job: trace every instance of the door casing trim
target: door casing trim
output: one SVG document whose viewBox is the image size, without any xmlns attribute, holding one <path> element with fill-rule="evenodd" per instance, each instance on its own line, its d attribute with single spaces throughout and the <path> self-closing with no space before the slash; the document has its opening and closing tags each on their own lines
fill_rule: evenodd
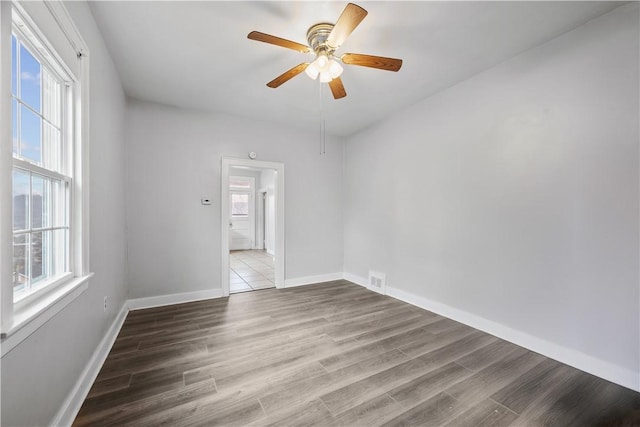
<svg viewBox="0 0 640 427">
<path fill-rule="evenodd" d="M 275 243 L 275 288 L 284 288 L 285 282 L 285 214 L 284 163 L 226 157 L 224 155 L 221 160 L 221 190 L 220 205 L 221 249 L 221 288 L 223 297 L 229 296 L 229 240 L 230 236 L 229 229 L 230 212 L 229 201 L 229 178 L 230 168 L 236 166 L 276 170 L 276 184 L 274 189 L 276 218 Z"/>
</svg>

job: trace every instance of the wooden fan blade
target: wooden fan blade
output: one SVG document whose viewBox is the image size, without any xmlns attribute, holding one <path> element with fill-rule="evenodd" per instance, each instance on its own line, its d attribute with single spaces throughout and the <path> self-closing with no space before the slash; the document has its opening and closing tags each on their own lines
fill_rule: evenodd
<svg viewBox="0 0 640 427">
<path fill-rule="evenodd" d="M 301 63 L 282 74 L 271 81 L 266 85 L 272 88 L 276 88 L 278 87 L 292 78 L 303 72 L 307 67 L 310 63 Z"/>
<path fill-rule="evenodd" d="M 344 97 L 347 95 L 341 79 L 338 77 L 332 80 L 328 83 L 331 89 L 334 99 L 339 99 Z"/>
<path fill-rule="evenodd" d="M 368 13 L 365 9 L 350 2 L 345 8 L 328 37 L 327 42 L 331 47 L 336 48 L 340 47 L 346 39 L 360 23 L 365 18 Z"/>
<path fill-rule="evenodd" d="M 345 64 L 361 66 L 397 72 L 401 68 L 403 60 L 399 59 L 383 57 L 369 55 L 350 53 L 346 53 L 340 58 Z"/>
<path fill-rule="evenodd" d="M 252 40 L 260 41 L 278 46 L 284 47 L 290 49 L 295 50 L 302 53 L 307 53 L 312 50 L 307 46 L 296 42 L 274 36 L 256 31 L 252 31 L 247 37 Z"/>
</svg>

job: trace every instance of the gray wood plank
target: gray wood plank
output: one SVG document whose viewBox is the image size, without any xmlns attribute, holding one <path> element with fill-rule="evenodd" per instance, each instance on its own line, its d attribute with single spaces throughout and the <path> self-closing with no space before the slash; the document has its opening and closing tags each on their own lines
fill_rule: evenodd
<svg viewBox="0 0 640 427">
<path fill-rule="evenodd" d="M 456 364 L 454 361 L 437 369 L 431 371 L 399 386 L 389 391 L 388 394 L 403 407 L 411 408 L 428 399 L 440 393 L 443 388 L 448 385 L 457 383 L 462 380 L 471 376 L 473 372 Z"/>
<path fill-rule="evenodd" d="M 392 419 L 405 411 L 405 410 L 387 394 L 384 394 L 370 399 L 359 405 L 357 405 L 342 413 L 334 419 L 332 425 L 337 426 L 359 426 L 357 425 L 368 426 L 379 425 Z"/>
<path fill-rule="evenodd" d="M 545 358 L 540 355 L 521 348 L 508 354 L 502 359 L 494 363 L 474 374 L 465 380 L 446 388 L 445 391 L 457 399 L 471 405 L 475 404 L 488 397 L 496 391 L 518 378 L 518 377 L 542 362 Z"/>
<path fill-rule="evenodd" d="M 487 427 L 492 426 L 507 426 L 517 418 L 516 414 L 499 404 L 490 399 L 486 399 L 472 406 L 461 414 L 455 417 L 446 423 L 445 427 L 476 427 L 483 426 Z"/>
<path fill-rule="evenodd" d="M 464 410 L 466 406 L 445 392 L 441 392 L 433 397 L 414 407 L 401 415 L 383 425 L 390 427 L 395 426 L 442 426 L 445 422 Z"/>
</svg>

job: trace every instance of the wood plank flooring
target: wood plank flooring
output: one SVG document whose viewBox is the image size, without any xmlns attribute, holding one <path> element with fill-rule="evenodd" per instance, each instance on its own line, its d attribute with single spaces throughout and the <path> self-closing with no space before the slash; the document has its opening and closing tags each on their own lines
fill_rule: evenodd
<svg viewBox="0 0 640 427">
<path fill-rule="evenodd" d="M 406 425 L 435 426 L 595 426 L 640 425 L 640 394 L 634 392 L 456 322 L 344 281 L 281 290 L 273 289 L 232 295 L 231 297 L 130 312 L 113 347 L 75 421 L 74 426 L 128 425 L 143 426 L 251 425 L 392 426 Z"/>
</svg>

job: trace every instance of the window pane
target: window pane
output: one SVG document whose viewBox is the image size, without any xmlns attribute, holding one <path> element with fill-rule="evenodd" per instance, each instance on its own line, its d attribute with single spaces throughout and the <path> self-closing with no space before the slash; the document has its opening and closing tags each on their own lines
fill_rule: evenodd
<svg viewBox="0 0 640 427">
<path fill-rule="evenodd" d="M 12 130 L 13 152 L 14 156 L 18 156 L 18 146 L 19 142 L 18 137 L 18 105 L 16 100 L 12 98 Z"/>
<path fill-rule="evenodd" d="M 61 118 L 61 85 L 53 75 L 44 67 L 42 70 L 42 78 L 43 90 L 42 92 L 43 116 L 57 127 L 60 128 Z"/>
<path fill-rule="evenodd" d="M 44 278 L 46 274 L 43 261 L 43 256 L 46 255 L 46 249 L 45 232 L 35 232 L 30 234 L 31 240 L 31 251 L 30 255 L 31 277 L 31 282 L 33 283 Z"/>
<path fill-rule="evenodd" d="M 29 217 L 30 175 L 29 173 L 18 169 L 14 169 L 12 182 L 13 190 L 13 230 L 23 230 L 29 228 Z"/>
<path fill-rule="evenodd" d="M 11 48 L 12 50 L 11 54 L 12 74 L 12 94 L 17 97 L 17 65 L 18 67 L 17 60 L 17 42 L 16 37 L 12 34 L 11 43 Z"/>
<path fill-rule="evenodd" d="M 243 215 L 245 216 L 249 214 L 249 194 L 232 194 L 231 196 L 232 206 L 232 210 L 231 215 Z"/>
<path fill-rule="evenodd" d="M 42 142 L 44 155 L 43 162 L 43 167 L 58 172 L 62 172 L 61 161 L 62 155 L 61 151 L 62 149 L 61 144 L 60 131 L 49 123 L 43 122 L 43 138 Z"/>
<path fill-rule="evenodd" d="M 28 281 L 27 262 L 28 234 L 22 234 L 20 235 L 14 236 L 13 243 L 13 281 L 14 293 L 19 292 L 24 290 Z"/>
<path fill-rule="evenodd" d="M 36 163 L 41 164 L 42 160 L 41 143 L 41 118 L 25 107 L 21 105 L 20 108 L 21 119 L 20 128 L 20 154 L 23 159 L 34 161 Z"/>
<path fill-rule="evenodd" d="M 20 89 L 19 98 L 35 110 L 39 112 L 41 111 L 41 65 L 29 51 L 22 44 L 20 47 Z"/>
<path fill-rule="evenodd" d="M 31 200 L 31 207 L 32 211 L 31 216 L 31 228 L 35 229 L 47 227 L 51 226 L 51 220 L 50 215 L 52 202 L 50 189 L 51 185 L 51 179 L 34 174 L 32 177 Z"/>
</svg>

